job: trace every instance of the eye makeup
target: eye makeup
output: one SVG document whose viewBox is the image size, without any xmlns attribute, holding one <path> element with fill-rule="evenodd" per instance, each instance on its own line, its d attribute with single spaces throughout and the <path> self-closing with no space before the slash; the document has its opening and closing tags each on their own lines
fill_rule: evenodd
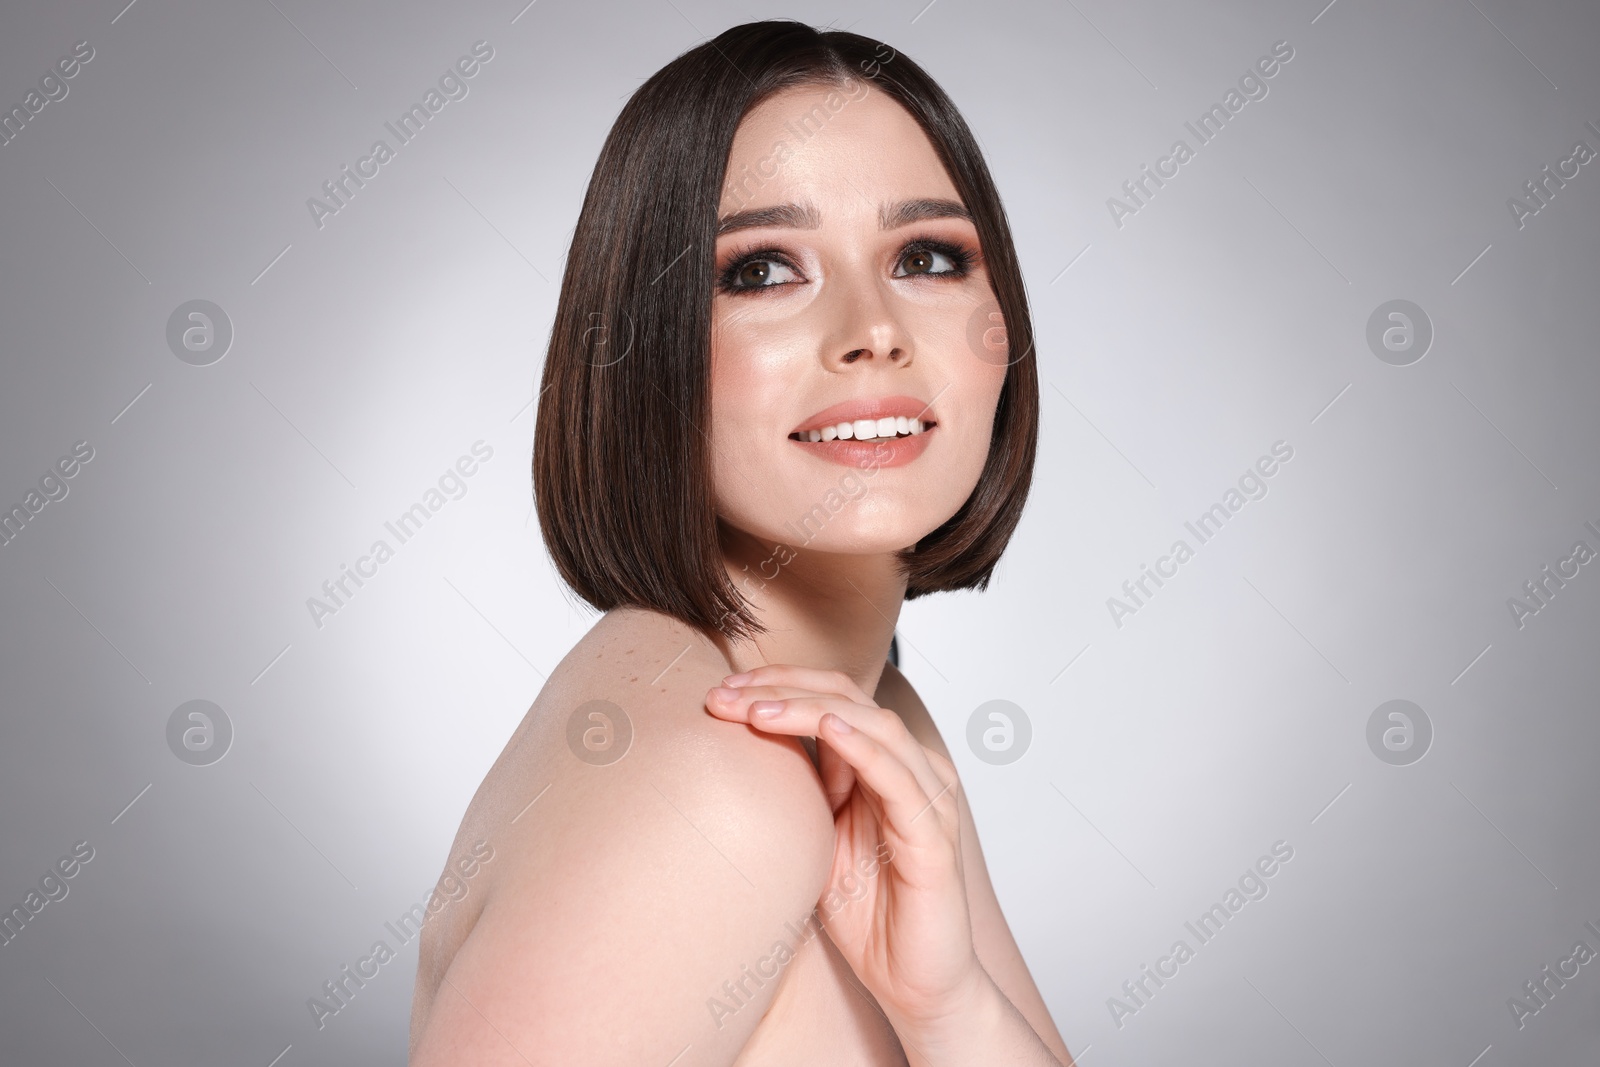
<svg viewBox="0 0 1600 1067">
<path fill-rule="evenodd" d="M 910 277 L 963 278 L 969 275 L 978 257 L 976 251 L 967 244 L 927 235 L 913 236 L 901 248 L 896 262 L 899 266 L 910 256 L 920 252 L 941 255 L 949 261 L 950 269 L 893 275 L 898 278 Z M 795 284 L 791 282 L 754 285 L 739 285 L 739 276 L 746 267 L 756 263 L 776 263 L 797 274 L 802 272 L 788 255 L 776 247 L 751 245 L 730 253 L 727 265 L 719 269 L 717 276 L 717 291 L 730 294 L 743 294 Z"/>
</svg>

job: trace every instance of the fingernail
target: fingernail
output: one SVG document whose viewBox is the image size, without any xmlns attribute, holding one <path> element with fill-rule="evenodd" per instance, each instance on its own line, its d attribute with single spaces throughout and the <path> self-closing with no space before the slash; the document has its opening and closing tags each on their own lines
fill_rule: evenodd
<svg viewBox="0 0 1600 1067">
<path fill-rule="evenodd" d="M 728 676 L 723 679 L 724 683 L 735 686 L 741 685 L 749 681 L 751 677 L 751 672 L 742 672 L 740 673 Z"/>
<path fill-rule="evenodd" d="M 783 710 L 783 703 L 779 701 L 757 701 L 750 706 L 750 711 L 757 716 L 768 718 L 775 716 Z"/>
<path fill-rule="evenodd" d="M 854 731 L 854 727 L 840 717 L 831 713 L 826 716 L 828 725 L 837 732 L 841 734 L 847 734 Z"/>
<path fill-rule="evenodd" d="M 736 700 L 739 694 L 736 689 L 721 687 L 717 687 L 710 690 L 709 695 L 710 697 L 720 703 L 728 703 Z"/>
</svg>

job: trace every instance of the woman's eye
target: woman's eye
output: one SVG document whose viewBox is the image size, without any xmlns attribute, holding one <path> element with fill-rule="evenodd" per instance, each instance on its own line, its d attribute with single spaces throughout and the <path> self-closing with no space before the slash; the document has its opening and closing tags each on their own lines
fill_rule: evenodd
<svg viewBox="0 0 1600 1067">
<path fill-rule="evenodd" d="M 721 291 L 731 293 L 749 292 L 778 287 L 806 281 L 797 270 L 775 252 L 758 252 L 736 260 L 720 274 L 718 286 Z M 974 255 L 961 246 L 930 242 L 917 242 L 906 245 L 892 276 L 898 278 L 929 276 L 958 279 L 967 275 L 973 266 Z"/>
<path fill-rule="evenodd" d="M 737 266 L 732 273 L 730 281 L 733 288 L 744 289 L 763 288 L 798 280 L 793 270 L 781 262 L 771 259 L 750 259 Z"/>
<path fill-rule="evenodd" d="M 902 277 L 914 274 L 945 274 L 960 273 L 963 266 L 952 255 L 930 248 L 912 248 L 902 258 L 900 262 L 906 269 L 903 273 L 897 272 L 895 277 Z"/>
</svg>

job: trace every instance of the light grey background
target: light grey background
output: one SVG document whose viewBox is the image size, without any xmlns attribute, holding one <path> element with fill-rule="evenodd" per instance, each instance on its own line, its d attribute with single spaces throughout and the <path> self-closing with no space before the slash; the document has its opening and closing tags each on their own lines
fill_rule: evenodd
<svg viewBox="0 0 1600 1067">
<path fill-rule="evenodd" d="M 1070 1048 L 1086 1064 L 1587 1065 L 1600 1050 L 1600 962 L 1589 963 L 1519 1028 L 1507 1000 L 1600 927 L 1595 638 L 1600 635 L 1600 564 L 1587 565 L 1519 628 L 1507 601 L 1582 541 L 1600 550 L 1596 342 L 1600 161 L 1589 163 L 1520 227 L 1507 202 L 1581 141 L 1600 151 L 1600 13 L 1577 0 L 1292 3 L 702 3 L 213 4 L 11 3 L 0 15 L 0 108 L 11 109 L 82 39 L 95 55 L 0 153 L 0 303 L 6 359 L 0 403 L 0 504 L 9 509 L 80 439 L 95 455 L 0 553 L 0 909 L 13 908 L 80 839 L 96 854 L 0 954 L 0 1059 L 9 1064 L 383 1064 L 404 1059 L 415 943 L 319 1030 L 305 1002 L 429 890 L 468 799 L 551 669 L 593 621 L 562 592 L 530 518 L 531 404 L 571 229 L 600 143 L 627 94 L 674 55 L 742 20 L 783 15 L 880 37 L 927 67 L 981 138 L 1013 224 L 1037 322 L 1044 432 L 1030 507 L 990 590 L 908 604 L 899 629 L 902 662 L 955 750 L 1006 915 Z M 418 137 L 319 229 L 306 204 L 479 39 L 495 54 Z M 306 605 L 480 439 L 494 455 L 335 615 L 315 624 Z M 1121 1026 L 1109 1003 L 1215 902 L 1278 840 L 1295 855 Z M 196 698 L 224 708 L 236 735 L 220 763 L 191 767 L 167 748 L 168 717 Z M 219 304 L 236 332 L 222 360 L 196 368 L 167 347 L 167 318 L 194 298 Z M 1021 760 L 992 766 L 965 748 L 968 715 L 1002 698 L 1026 710 L 1034 737 Z M 1393 698 L 1424 708 L 1435 734 L 1422 760 L 1395 767 L 1368 748 L 1368 717 Z M 1435 334 L 1423 359 L 1394 367 L 1367 345 L 1368 318 L 1396 298 L 1421 306 Z M 1295 453 L 1208 544 L 1184 529 L 1280 439 Z M 1280 40 L 1294 55 L 1208 145 L 1185 130 Z M 1196 555 L 1118 627 L 1106 602 L 1181 537 Z M 1107 204 L 1182 137 L 1196 156 L 1119 227 Z"/>
</svg>

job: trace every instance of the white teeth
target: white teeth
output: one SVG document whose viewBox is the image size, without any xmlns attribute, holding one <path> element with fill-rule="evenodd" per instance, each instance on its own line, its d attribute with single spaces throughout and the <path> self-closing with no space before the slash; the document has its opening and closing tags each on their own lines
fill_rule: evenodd
<svg viewBox="0 0 1600 1067">
<path fill-rule="evenodd" d="M 806 431 L 798 435 L 804 440 L 811 442 L 839 440 L 869 440 L 924 433 L 928 425 L 918 419 L 900 416 L 858 420 Z"/>
</svg>

